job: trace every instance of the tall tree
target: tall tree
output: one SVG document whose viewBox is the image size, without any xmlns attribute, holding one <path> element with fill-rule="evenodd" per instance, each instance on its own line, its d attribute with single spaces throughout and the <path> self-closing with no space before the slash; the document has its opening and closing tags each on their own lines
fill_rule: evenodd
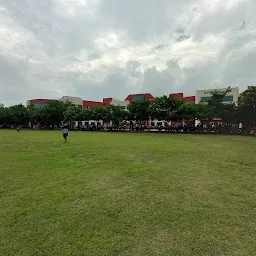
<svg viewBox="0 0 256 256">
<path fill-rule="evenodd" d="M 74 105 L 70 105 L 72 106 L 68 106 L 66 110 L 64 112 L 64 121 L 65 123 L 69 123 L 70 125 L 74 125 L 75 121 L 82 121 L 80 120 L 81 116 L 81 113 L 82 111 L 80 106 Z"/>
<path fill-rule="evenodd" d="M 231 88 L 229 86 L 226 90 L 222 91 L 218 90 L 214 90 L 209 93 L 212 95 L 208 101 L 208 105 L 211 107 L 215 107 L 216 108 L 223 104 L 223 101 L 225 97 L 227 94 L 227 93 L 231 92 Z"/>
<path fill-rule="evenodd" d="M 246 90 L 240 94 L 239 99 L 239 103 L 240 105 L 244 105 L 248 107 L 249 108 L 254 109 L 252 110 L 256 111 L 256 86 L 248 86 L 247 90 Z"/>
<path fill-rule="evenodd" d="M 196 104 L 184 104 L 180 106 L 179 111 L 181 118 L 185 120 L 195 119 L 196 117 L 197 111 Z"/>
<path fill-rule="evenodd" d="M 208 111 L 208 119 L 219 118 L 221 118 L 223 112 L 226 108 L 226 104 L 223 103 L 225 97 L 231 90 L 231 88 L 229 86 L 225 91 L 215 90 L 214 90 L 210 92 L 211 96 L 209 100 L 207 102 L 209 108 Z M 202 104 L 205 102 L 201 102 Z"/>
<path fill-rule="evenodd" d="M 114 125 L 118 126 L 120 122 L 121 121 L 125 119 L 127 115 L 127 111 L 123 110 L 122 110 L 120 106 L 108 105 L 106 108 L 105 116 L 103 120 L 106 122 L 112 121 L 114 124 Z"/>
<path fill-rule="evenodd" d="M 58 101 L 54 102 L 51 102 L 47 105 L 41 109 L 40 114 L 40 121 L 45 124 L 50 125 L 57 125 L 61 123 L 64 119 L 64 114 L 68 107 L 72 105 L 70 102 L 65 102 Z"/>
<path fill-rule="evenodd" d="M 210 121 L 208 120 L 213 116 L 211 107 L 207 104 L 204 104 L 200 103 L 195 105 L 195 117 L 204 122 Z"/>
<path fill-rule="evenodd" d="M 6 107 L 0 107 L 0 125 L 7 125 L 7 126 L 12 124 L 13 122 L 13 116 L 11 114 L 10 108 Z"/>
<path fill-rule="evenodd" d="M 26 108 L 28 109 L 29 121 L 34 124 L 40 121 L 40 109 L 36 108 L 34 105 L 30 105 Z"/>
<path fill-rule="evenodd" d="M 148 100 L 139 100 L 132 102 L 129 106 L 128 104 L 129 117 L 127 117 L 131 120 L 142 121 L 146 121 L 150 119 L 150 106 L 151 102 Z"/>
<path fill-rule="evenodd" d="M 92 107 L 91 110 L 91 116 L 92 120 L 98 121 L 96 122 L 98 123 L 100 120 L 104 120 L 107 114 L 106 112 L 106 108 L 101 106 L 94 106 L 96 107 Z M 99 125 L 97 124 L 96 128 Z"/>
<path fill-rule="evenodd" d="M 198 104 L 186 104 L 182 105 L 179 111 L 180 111 L 180 116 L 185 120 L 193 120 L 194 123 L 197 118 L 203 122 L 207 122 L 212 115 L 212 110 L 208 104 L 204 104 L 200 103 Z"/>
<path fill-rule="evenodd" d="M 28 110 L 24 105 L 20 104 L 19 105 L 15 105 L 10 107 L 10 114 L 12 117 L 12 124 L 15 125 L 27 125 L 28 121 L 29 121 L 29 117 Z"/>
<path fill-rule="evenodd" d="M 174 121 L 182 119 L 180 112 L 181 107 L 184 103 L 185 102 L 180 99 L 178 99 L 171 96 L 161 96 L 163 97 L 158 97 L 151 101 L 150 104 L 150 115 L 152 119 L 164 120 L 169 121 Z"/>
<path fill-rule="evenodd" d="M 88 121 L 92 119 L 92 114 L 91 110 L 87 108 L 83 108 L 81 111 L 79 119 L 81 121 Z"/>
<path fill-rule="evenodd" d="M 247 125 L 249 125 L 252 123 L 256 123 L 256 86 L 249 86 L 245 91 L 241 93 L 239 98 L 238 105 L 238 116 L 240 120 L 241 121 Z"/>
</svg>

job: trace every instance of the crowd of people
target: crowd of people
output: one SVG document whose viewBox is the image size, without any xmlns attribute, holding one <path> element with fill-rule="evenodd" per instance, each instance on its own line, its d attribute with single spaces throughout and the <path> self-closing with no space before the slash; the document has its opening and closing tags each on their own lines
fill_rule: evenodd
<svg viewBox="0 0 256 256">
<path fill-rule="evenodd" d="M 192 123 L 181 124 L 169 125 L 168 123 L 164 123 L 153 125 L 149 125 L 144 122 L 140 123 L 138 122 L 136 123 L 131 121 L 130 123 L 122 123 L 121 125 L 103 124 L 95 122 L 79 126 L 74 127 L 74 129 L 85 131 L 133 131 L 156 131 L 161 132 L 198 133 L 212 133 L 227 134 L 256 135 L 256 125 L 251 125 L 245 128 L 241 121 L 238 125 L 234 124 L 220 124 L 216 125 L 213 123 L 200 123 L 196 125 Z"/>
<path fill-rule="evenodd" d="M 158 122 L 153 125 L 146 122 L 132 122 L 134 121 L 119 123 L 106 123 L 104 124 L 100 122 L 86 122 L 84 125 L 80 124 L 71 126 L 66 124 L 65 127 L 72 130 L 89 131 L 135 131 L 139 132 L 143 131 L 162 132 L 185 133 L 207 133 L 230 134 L 252 135 L 256 135 L 256 124 L 252 124 L 248 126 L 244 126 L 241 121 L 239 124 L 219 123 L 221 124 L 207 123 L 200 123 L 196 124 L 192 123 L 178 123 L 170 125 L 170 123 L 164 122 Z M 35 130 L 63 130 L 63 124 L 57 125 L 41 125 L 38 124 L 28 127 Z M 10 128 L 16 128 L 19 133 L 21 126 L 14 127 L 7 127 Z M 6 127 L 0 127 L 1 129 Z"/>
</svg>

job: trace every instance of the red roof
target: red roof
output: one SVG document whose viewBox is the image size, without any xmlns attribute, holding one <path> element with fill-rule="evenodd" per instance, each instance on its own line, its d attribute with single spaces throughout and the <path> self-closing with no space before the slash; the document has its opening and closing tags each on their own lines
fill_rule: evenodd
<svg viewBox="0 0 256 256">
<path fill-rule="evenodd" d="M 143 93 L 139 94 L 131 94 L 126 97 L 125 101 L 129 101 L 132 102 L 133 100 L 134 95 L 135 97 L 138 96 L 144 96 L 145 101 L 146 100 L 149 100 L 154 99 L 154 95 L 153 97 L 152 94 L 148 93 Z"/>
<path fill-rule="evenodd" d="M 109 105 L 110 103 L 113 99 L 114 98 L 103 98 L 103 101 L 104 105 Z"/>
<path fill-rule="evenodd" d="M 83 108 L 88 107 L 88 108 L 96 106 L 104 106 L 104 103 L 103 102 L 91 101 L 87 100 L 83 100 Z"/>
<path fill-rule="evenodd" d="M 188 96 L 186 97 L 185 98 L 185 102 L 195 102 L 195 96 Z"/>
<path fill-rule="evenodd" d="M 183 93 L 174 93 L 169 95 L 172 96 L 174 98 L 183 99 L 184 98 Z"/>
</svg>

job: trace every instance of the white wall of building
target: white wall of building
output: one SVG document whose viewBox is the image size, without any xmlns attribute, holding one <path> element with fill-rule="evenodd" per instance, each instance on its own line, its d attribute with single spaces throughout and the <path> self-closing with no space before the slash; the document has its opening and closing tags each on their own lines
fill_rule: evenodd
<svg viewBox="0 0 256 256">
<path fill-rule="evenodd" d="M 122 109 L 127 110 L 127 106 L 131 103 L 128 101 L 122 101 L 115 99 L 111 99 L 113 100 L 109 103 L 112 105 L 116 106 L 120 106 Z"/>
<path fill-rule="evenodd" d="M 59 100 L 59 101 L 66 102 L 67 102 L 67 101 L 80 106 L 83 106 L 83 99 L 79 97 L 65 96 L 64 96 L 60 99 Z"/>
<path fill-rule="evenodd" d="M 82 125 L 91 124 L 89 125 L 93 124 L 100 123 L 102 126 L 104 122 L 101 120 L 98 121 L 94 120 L 90 120 L 88 121 L 79 121 L 81 122 L 75 121 L 75 126 L 77 127 L 79 123 Z"/>
<path fill-rule="evenodd" d="M 211 93 L 212 92 L 216 90 L 222 92 L 224 92 L 228 89 L 226 88 L 223 88 L 219 89 L 214 89 L 200 90 L 196 91 L 195 99 L 195 103 L 198 104 L 200 101 L 207 100 L 207 98 L 212 96 Z M 235 88 L 231 88 L 231 91 L 227 93 L 226 97 L 225 98 L 226 100 L 222 102 L 224 103 L 233 103 L 237 104 L 239 95 L 239 88 L 237 87 Z"/>
</svg>

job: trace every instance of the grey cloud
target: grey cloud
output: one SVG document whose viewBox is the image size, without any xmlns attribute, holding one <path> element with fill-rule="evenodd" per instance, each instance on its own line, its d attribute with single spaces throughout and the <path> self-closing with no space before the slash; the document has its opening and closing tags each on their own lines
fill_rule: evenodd
<svg viewBox="0 0 256 256">
<path fill-rule="evenodd" d="M 167 45 L 163 44 L 160 44 L 155 47 L 153 47 L 152 51 L 155 51 L 164 49 Z"/>
<path fill-rule="evenodd" d="M 224 72 L 224 77 L 225 81 L 234 84 L 241 84 L 254 85 L 255 83 L 255 73 L 256 53 L 254 52 L 250 53 L 250 54 L 234 60 L 231 60 L 227 65 Z"/>
<path fill-rule="evenodd" d="M 181 28 L 176 29 L 176 33 L 180 34 L 184 34 L 184 28 L 180 27 Z"/>
<path fill-rule="evenodd" d="M 256 27 L 255 21 L 256 5 L 255 0 L 241 1 L 237 6 L 229 7 L 227 2 L 234 3 L 239 1 L 214 2 L 216 10 L 212 11 L 198 0 L 183 0 L 179 1 L 161 0 L 107 0 L 98 0 L 98 5 L 93 1 L 88 1 L 88 6 L 78 6 L 70 13 L 67 5 L 60 0 L 48 0 L 42 1 L 26 0 L 0 0 L 0 68 L 0 101 L 6 104 L 23 103 L 29 98 L 47 97 L 52 98 L 57 98 L 64 94 L 79 96 L 84 98 L 99 100 L 103 97 L 113 97 L 124 99 L 129 93 L 149 92 L 156 95 L 166 94 L 182 91 L 187 95 L 193 95 L 197 89 L 210 88 L 219 84 L 226 86 L 236 84 L 242 89 L 256 82 L 256 75 L 253 69 L 255 61 Z M 11 31 L 12 35 L 10 41 L 6 42 L 6 36 L 2 31 Z M 107 36 L 113 36 L 110 41 Z"/>
<path fill-rule="evenodd" d="M 245 29 L 246 25 L 246 21 L 244 19 L 239 29 L 240 30 L 241 30 Z"/>
<path fill-rule="evenodd" d="M 154 36 L 163 34 L 163 33 L 171 35 L 172 31 L 175 30 L 175 17 L 177 13 L 190 2 L 187 0 L 180 1 L 158 0 L 160 1 L 152 0 L 147 0 L 142 1 L 132 0 L 128 1 L 124 0 L 111 0 L 107 1 L 102 1 L 102 3 L 100 11 L 109 22 L 115 28 L 126 32 L 129 37 L 136 42 L 141 41 L 151 41 Z"/>
<path fill-rule="evenodd" d="M 178 38 L 176 38 L 177 43 L 178 42 L 182 42 L 183 41 L 191 38 L 191 36 L 182 34 L 183 35 L 178 36 Z"/>
</svg>

